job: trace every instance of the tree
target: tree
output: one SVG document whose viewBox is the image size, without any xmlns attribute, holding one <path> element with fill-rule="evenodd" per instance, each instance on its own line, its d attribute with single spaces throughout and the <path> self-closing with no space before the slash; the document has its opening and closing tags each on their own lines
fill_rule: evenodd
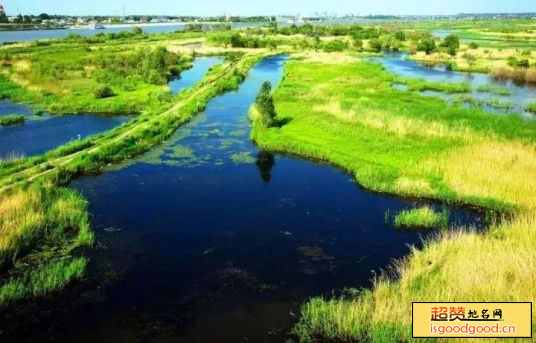
<svg viewBox="0 0 536 343">
<path fill-rule="evenodd" d="M 469 47 L 471 49 L 478 49 L 479 47 L 479 45 L 475 42 L 470 42 Z"/>
<path fill-rule="evenodd" d="M 271 94 L 271 90 L 272 88 L 270 82 L 265 81 L 262 85 L 260 90 L 256 98 L 256 103 L 257 109 L 259 113 L 258 121 L 263 127 L 268 128 L 274 126 L 276 122 L 276 113 L 272 95 Z"/>
<path fill-rule="evenodd" d="M 434 40 L 432 39 L 425 39 L 418 43 L 417 47 L 417 51 L 423 51 L 428 55 L 435 51 L 436 49 L 436 45 Z"/>
<path fill-rule="evenodd" d="M 451 34 L 447 36 L 441 44 L 442 47 L 447 47 L 447 48 L 451 47 L 457 49 L 455 50 L 459 49 L 460 45 L 459 39 L 458 36 L 454 35 L 455 34 Z"/>
<path fill-rule="evenodd" d="M 140 27 L 136 26 L 132 29 L 132 33 L 136 35 L 140 35 L 144 32 L 143 31 Z"/>
<path fill-rule="evenodd" d="M 51 18 L 50 17 L 47 13 L 41 13 L 39 16 L 39 18 L 43 20 L 47 20 Z"/>
</svg>

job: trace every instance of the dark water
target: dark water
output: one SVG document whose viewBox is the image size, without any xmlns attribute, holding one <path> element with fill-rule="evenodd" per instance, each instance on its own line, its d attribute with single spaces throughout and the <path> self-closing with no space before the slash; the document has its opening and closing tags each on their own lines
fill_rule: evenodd
<svg viewBox="0 0 536 343">
<path fill-rule="evenodd" d="M 222 63 L 224 59 L 220 57 L 199 57 L 195 59 L 194 67 L 188 70 L 182 72 L 179 76 L 174 79 L 169 83 L 169 87 L 174 95 L 180 92 L 180 90 L 185 89 L 191 87 L 196 83 L 203 79 L 212 66 Z"/>
<path fill-rule="evenodd" d="M 0 43 L 9 42 L 29 41 L 42 39 L 63 38 L 71 34 L 75 34 L 83 36 L 92 36 L 98 33 L 118 33 L 124 31 L 130 31 L 137 25 L 130 25 L 132 26 L 112 27 L 98 30 L 86 29 L 65 29 L 43 30 L 32 30 L 10 31 L 0 31 Z M 179 23 L 175 25 L 162 25 L 140 26 L 145 33 L 169 33 L 184 30 L 185 24 Z M 263 23 L 232 23 L 232 28 L 254 27 L 263 25 Z"/>
<path fill-rule="evenodd" d="M 427 67 L 419 63 L 407 59 L 407 54 L 403 53 L 392 53 L 373 60 L 382 64 L 388 72 L 405 77 L 416 78 L 420 78 L 434 82 L 450 82 L 454 83 L 465 82 L 471 85 L 472 91 L 464 94 L 471 96 L 481 102 L 481 106 L 487 111 L 500 114 L 518 113 L 526 118 L 533 119 L 536 117 L 530 113 L 525 111 L 526 104 L 536 102 L 536 86 L 525 84 L 517 84 L 510 80 L 498 80 L 487 74 L 475 73 L 470 73 L 447 70 L 445 65 L 439 65 L 435 67 Z M 487 92 L 479 92 L 478 88 L 484 85 L 491 85 L 495 87 L 503 88 L 510 91 L 511 95 L 500 95 Z M 439 92 L 427 91 L 421 93 L 424 95 L 440 97 L 450 102 L 454 101 L 462 95 L 458 94 L 450 94 Z M 507 109 L 495 108 L 488 104 L 493 98 L 501 102 L 510 102 L 512 107 Z M 397 85 L 398 89 L 404 90 L 405 86 Z"/>
<path fill-rule="evenodd" d="M 111 129 L 126 121 L 129 118 L 122 116 L 74 115 L 32 117 L 29 110 L 24 106 L 11 104 L 3 101 L 0 105 L 0 115 L 7 108 L 14 108 L 21 109 L 26 108 L 26 111 L 17 111 L 17 113 L 24 114 L 27 118 L 24 123 L 14 125 L 6 127 L 0 127 L 0 158 L 4 158 L 12 156 L 29 156 L 42 153 L 75 139 L 85 138 L 84 137 Z"/>
<path fill-rule="evenodd" d="M 97 176 L 88 176 L 77 180 L 71 185 L 87 197 L 98 241 L 87 281 L 43 305 L 35 306 L 26 318 L 40 318 L 21 321 L 15 316 L 4 337 L 10 339 L 21 331 L 18 341 L 101 342 L 284 342 L 297 317 L 299 306 L 307 297 L 327 293 L 347 287 L 368 287 L 373 273 L 409 251 L 408 244 L 419 244 L 420 236 L 413 232 L 398 231 L 384 221 L 386 211 L 396 212 L 417 204 L 394 197 L 365 192 L 354 183 L 351 176 L 331 166 L 259 151 L 250 140 L 247 113 L 262 83 L 267 80 L 275 84 L 281 79 L 285 57 L 266 58 L 254 68 L 239 90 L 213 99 L 202 114 L 177 132 L 168 142 L 129 164 Z M 477 220 L 470 212 L 452 208 L 451 221 L 470 222 Z"/>
</svg>

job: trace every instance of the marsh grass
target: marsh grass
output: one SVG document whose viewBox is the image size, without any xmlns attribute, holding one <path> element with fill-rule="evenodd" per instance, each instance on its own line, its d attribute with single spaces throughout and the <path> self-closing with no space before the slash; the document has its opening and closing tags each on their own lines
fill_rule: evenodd
<svg viewBox="0 0 536 343">
<path fill-rule="evenodd" d="M 503 100 L 496 98 L 492 98 L 486 101 L 486 105 L 487 105 L 494 108 L 499 109 L 507 110 L 512 108 L 513 106 L 510 100 Z"/>
<path fill-rule="evenodd" d="M 411 229 L 445 229 L 448 225 L 448 219 L 449 215 L 447 210 L 439 211 L 439 212 L 428 206 L 424 206 L 416 209 L 404 210 L 394 216 L 393 223 L 396 228 Z"/>
<path fill-rule="evenodd" d="M 536 114 L 536 102 L 532 102 L 534 103 L 530 103 L 526 105 L 525 110 L 528 112 Z"/>
<path fill-rule="evenodd" d="M 48 293 L 56 287 L 63 287 L 70 277 L 78 275 L 82 266 L 80 261 L 75 264 L 67 266 L 63 262 L 57 264 L 57 260 L 66 258 L 77 248 L 91 245 L 94 240 L 93 234 L 90 229 L 86 201 L 78 194 L 66 188 L 57 187 L 49 182 L 46 183 L 36 183 L 0 194 L 0 269 L 7 270 L 10 276 L 9 280 L 0 280 L 0 303 L 22 297 Z M 28 264 L 32 265 L 31 269 L 21 267 L 19 261 L 27 261 L 21 265 Z M 47 252 L 48 247 L 55 247 L 54 252 Z M 74 273 L 74 269 L 79 271 Z"/>
<path fill-rule="evenodd" d="M 513 94 L 512 93 L 511 89 L 499 87 L 491 84 L 485 84 L 477 87 L 477 92 L 486 93 L 492 93 L 498 95 L 504 95 L 504 96 Z"/>
<path fill-rule="evenodd" d="M 422 249 L 413 248 L 410 256 L 394 264 L 395 278 L 384 276 L 377 278 L 373 289 L 353 296 L 315 298 L 303 305 L 301 319 L 294 332 L 301 341 L 330 339 L 336 341 L 395 342 L 411 341 L 411 301 L 534 301 L 536 294 L 536 215 L 536 200 L 534 196 L 536 168 L 536 124 L 516 117 L 493 116 L 481 109 L 448 105 L 442 100 L 394 90 L 390 86 L 395 78 L 376 66 L 363 63 L 333 65 L 306 61 L 292 61 L 285 67 L 286 75 L 274 93 L 278 117 L 289 122 L 280 128 L 264 128 L 254 123 L 251 136 L 263 150 L 293 153 L 331 162 L 351 172 L 360 184 L 372 190 L 416 197 L 434 198 L 449 202 L 466 203 L 509 214 L 501 224 L 494 225 L 483 234 L 469 228 L 451 232 L 444 230 L 438 237 L 428 241 Z"/>
<path fill-rule="evenodd" d="M 63 259 L 37 268 L 26 271 L 21 277 L 15 277 L 0 286 L 0 305 L 5 305 L 29 297 L 39 297 L 44 296 L 61 289 L 74 280 L 79 279 L 84 275 L 87 264 L 87 259 L 83 257 Z"/>
<path fill-rule="evenodd" d="M 24 123 L 25 121 L 25 117 L 22 115 L 7 115 L 5 116 L 1 116 L 0 119 L 0 125 L 3 126 L 9 126 L 17 124 Z"/>
</svg>

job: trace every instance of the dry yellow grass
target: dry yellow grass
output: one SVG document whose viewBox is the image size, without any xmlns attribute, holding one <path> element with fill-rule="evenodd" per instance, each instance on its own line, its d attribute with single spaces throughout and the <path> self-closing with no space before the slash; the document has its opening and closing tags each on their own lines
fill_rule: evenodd
<svg viewBox="0 0 536 343">
<path fill-rule="evenodd" d="M 513 205 L 518 205 L 527 210 L 536 210 L 536 146 L 532 145 L 509 141 L 482 140 L 482 142 L 451 151 L 442 161 L 429 161 L 433 164 L 438 164 L 446 182 L 454 191 L 462 195 L 469 196 L 489 197 L 503 200 Z"/>
<path fill-rule="evenodd" d="M 19 190 L 12 194 L 3 194 L 0 198 L 0 256 L 16 248 L 18 242 L 32 231 L 39 227 L 44 227 L 45 215 L 40 203 L 41 199 L 37 192 Z"/>
</svg>

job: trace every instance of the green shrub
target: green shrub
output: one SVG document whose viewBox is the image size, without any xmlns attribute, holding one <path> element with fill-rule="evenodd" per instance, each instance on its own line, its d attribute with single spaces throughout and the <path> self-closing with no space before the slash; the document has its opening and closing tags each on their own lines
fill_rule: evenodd
<svg viewBox="0 0 536 343">
<path fill-rule="evenodd" d="M 324 45 L 323 50 L 326 52 L 341 52 L 347 49 L 349 44 L 345 41 L 339 39 L 335 39 L 335 40 L 330 41 Z"/>
<path fill-rule="evenodd" d="M 112 90 L 109 86 L 102 86 L 98 88 L 95 91 L 94 95 L 96 99 L 101 99 L 105 98 L 112 97 L 114 94 Z"/>
</svg>

